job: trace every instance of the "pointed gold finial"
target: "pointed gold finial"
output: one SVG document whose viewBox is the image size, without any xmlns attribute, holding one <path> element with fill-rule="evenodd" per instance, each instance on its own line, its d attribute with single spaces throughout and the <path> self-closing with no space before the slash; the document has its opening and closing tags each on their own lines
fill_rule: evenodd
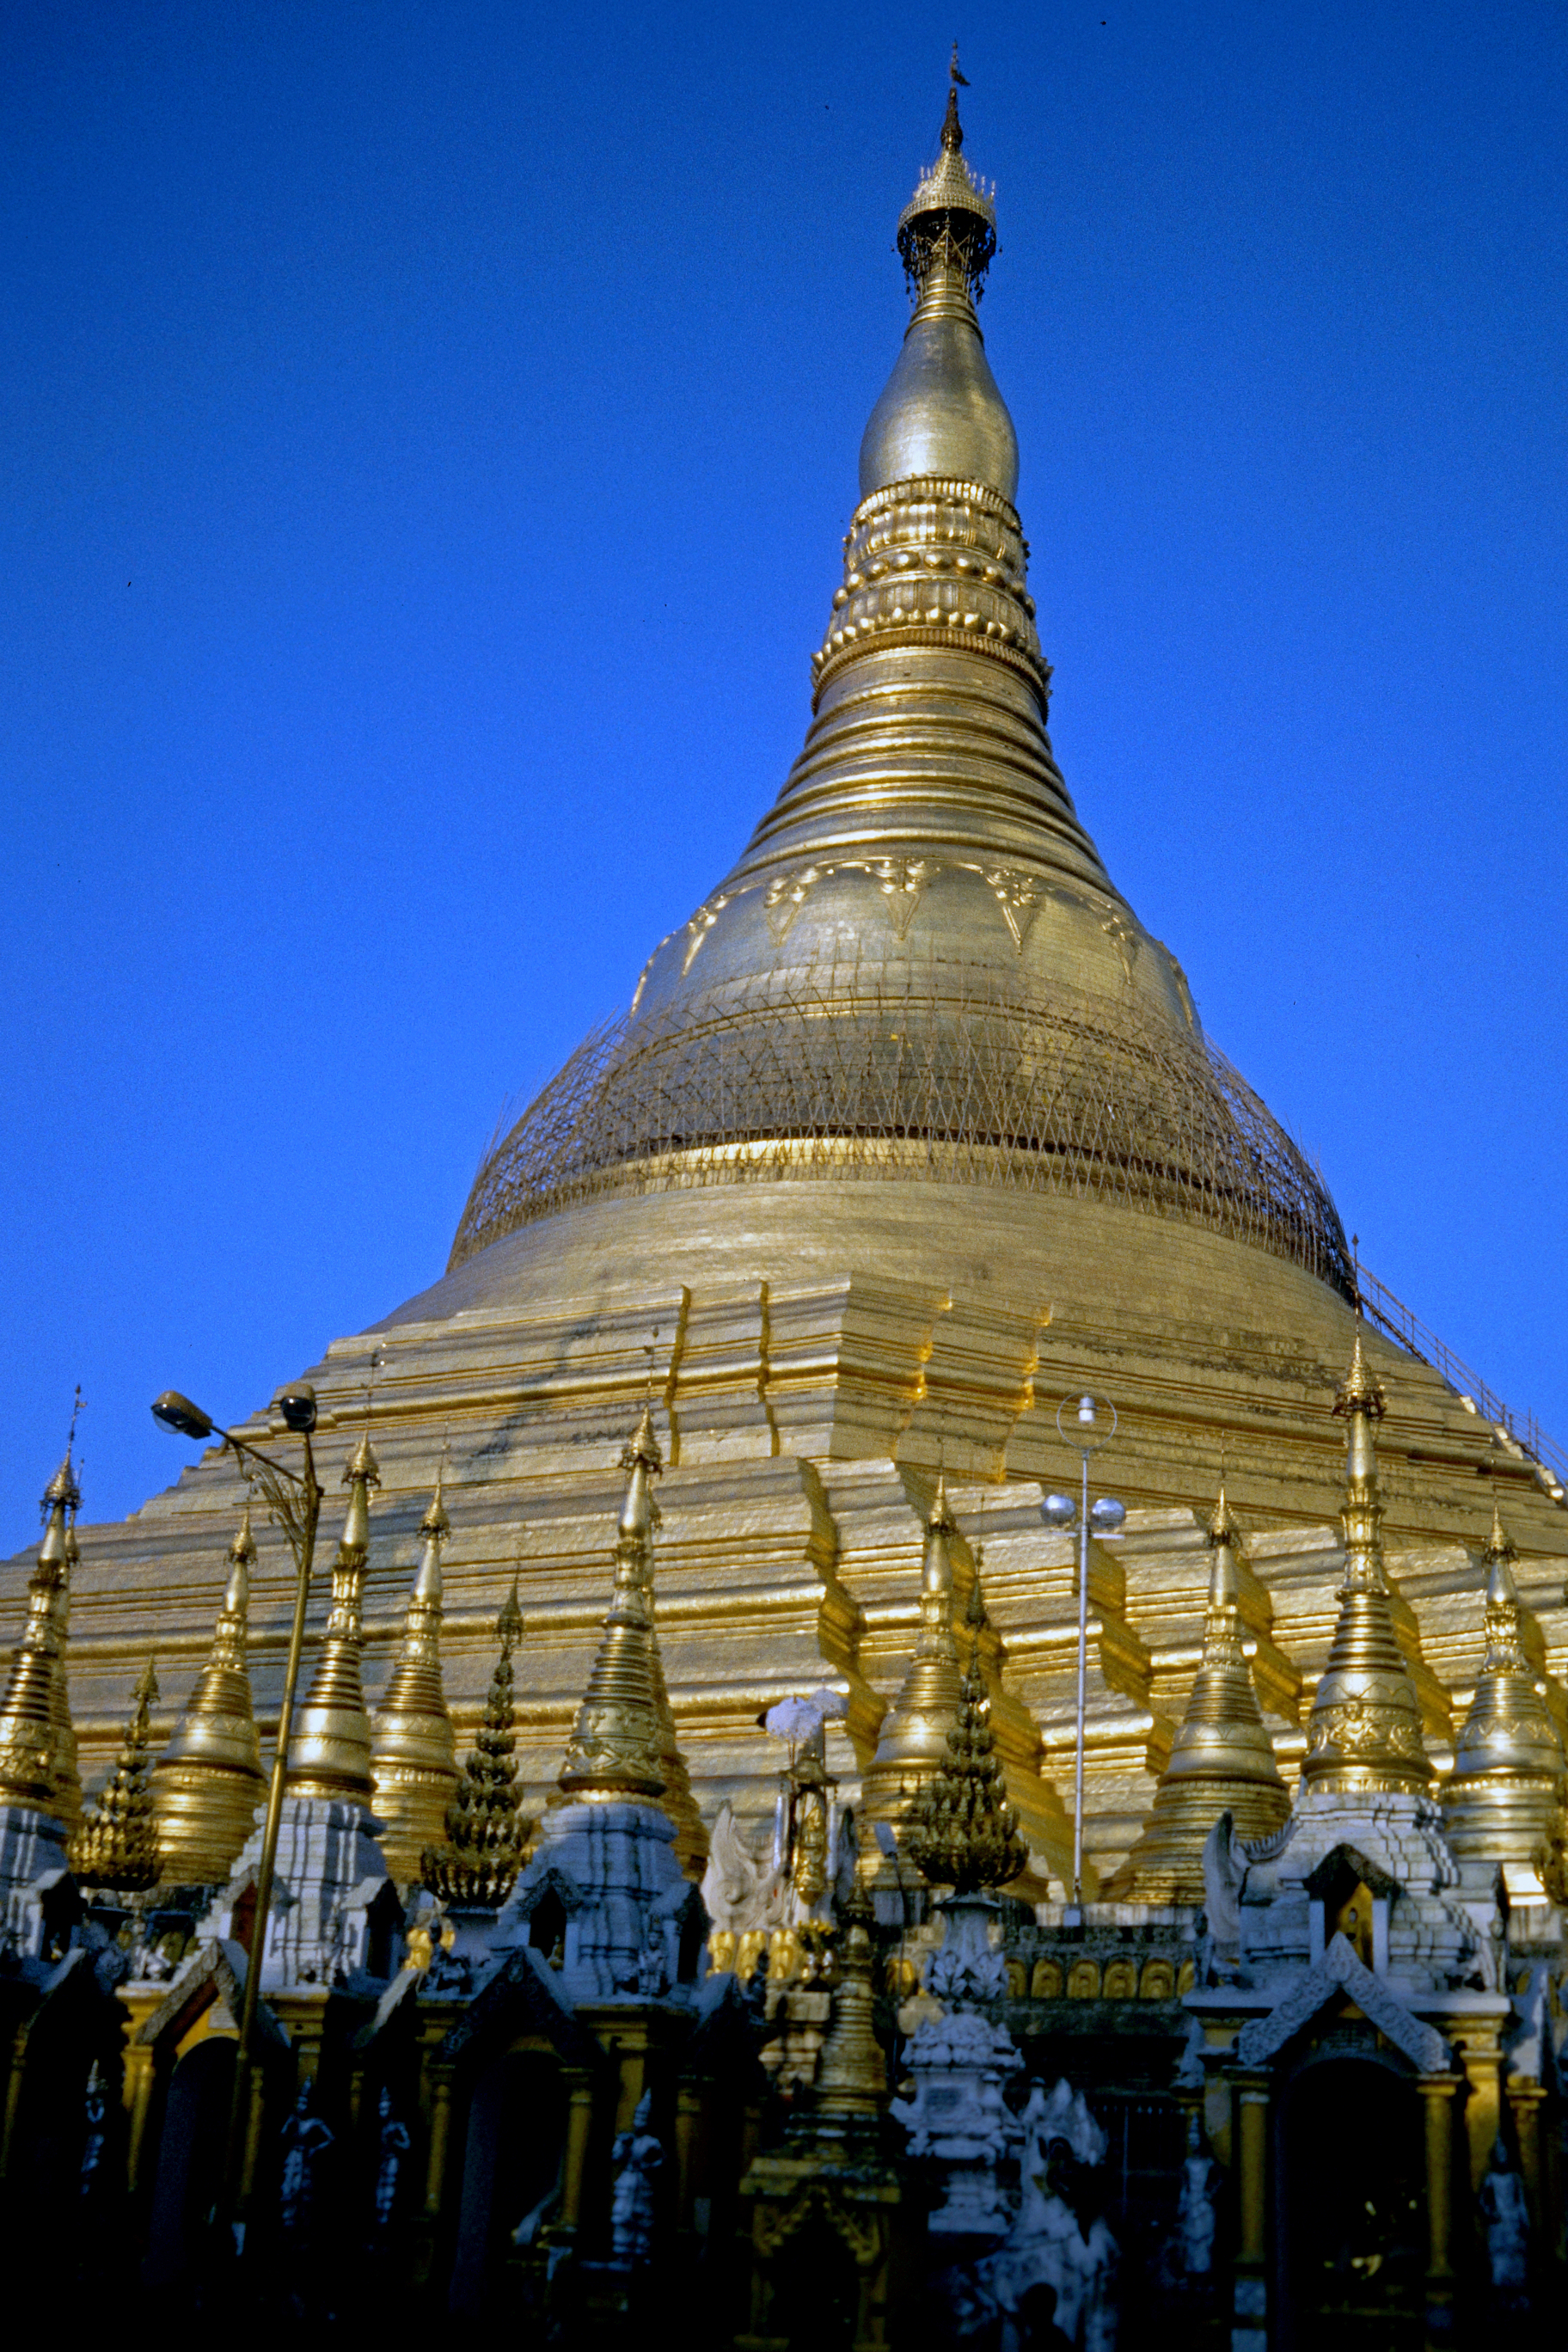
<svg viewBox="0 0 1568 2352">
<path fill-rule="evenodd" d="M 1454 1769 L 1441 1790 L 1447 1842 L 1458 1858 L 1531 1865 L 1552 1832 L 1564 1800 L 1565 1760 L 1561 1738 L 1542 1696 L 1543 1653 L 1537 1630 L 1531 1626 L 1541 1658 L 1533 1660 L 1513 1570 L 1519 1552 L 1503 1527 L 1498 1499 L 1494 1496 L 1492 1525 L 1482 1559 L 1486 1573 L 1484 1618 L 1485 1653 L 1474 1696 L 1458 1741 Z"/>
<path fill-rule="evenodd" d="M 119 1758 L 104 1790 L 72 1837 L 68 1850 L 69 1866 L 79 1884 L 121 1894 L 142 1895 L 157 1885 L 161 1873 L 160 1846 L 147 1767 L 151 1708 L 160 1695 L 151 1659 L 133 1691 L 133 1711 L 127 1724 Z"/>
<path fill-rule="evenodd" d="M 963 1618 L 970 1639 L 969 1664 L 961 1683 L 955 1718 L 946 1735 L 947 1758 L 922 1788 L 909 1815 L 907 1844 L 910 1858 L 925 1877 L 963 1895 L 1005 1885 L 1024 1872 L 1030 1853 L 1019 1832 L 1018 1817 L 1007 1801 L 1003 1768 L 996 1758 L 990 1723 L 990 1702 L 980 1662 L 980 1639 L 987 1624 L 978 1558 Z"/>
<path fill-rule="evenodd" d="M 65 1779 L 71 1763 L 71 1749 L 62 1743 L 60 1715 L 64 1690 L 64 1650 L 73 1529 L 68 1527 L 68 1513 L 79 1507 L 79 1493 L 68 1453 L 42 1497 L 47 1522 L 29 1579 L 27 1613 L 20 1642 L 13 1654 L 5 1692 L 0 1702 L 0 1802 L 29 1808 L 69 1823 L 74 1816 Z"/>
<path fill-rule="evenodd" d="M 345 1467 L 342 1483 L 352 1489 L 332 1575 L 331 1610 L 311 1685 L 295 1723 L 286 1784 L 289 1794 L 372 1805 L 371 1731 L 363 1686 L 363 1593 L 370 1538 L 369 1490 L 380 1485 L 378 1463 L 367 1432 L 360 1440 Z"/>
<path fill-rule="evenodd" d="M 81 1558 L 76 1525 L 80 1500 L 79 1494 L 68 1504 L 68 1516 L 65 1534 L 65 1578 L 54 1601 L 59 1640 L 52 1668 L 52 1709 L 56 1736 L 56 1786 L 61 1816 L 73 1830 L 81 1819 L 82 1799 L 76 1734 L 69 1704 L 68 1664 L 71 1598 L 79 1575 Z"/>
<path fill-rule="evenodd" d="M 1207 1535 L 1211 1560 L 1201 1663 L 1143 1832 L 1106 1890 L 1106 1900 L 1162 1904 L 1204 1902 L 1203 1850 L 1219 1815 L 1227 1810 L 1241 1838 L 1265 1838 L 1281 1827 L 1290 1805 L 1262 1717 L 1247 1659 L 1239 1608 L 1241 1584 L 1237 1531 L 1222 1482 Z"/>
<path fill-rule="evenodd" d="M 941 142 L 942 149 L 949 153 L 956 154 L 963 149 L 963 136 L 959 112 L 957 93 L 960 87 L 968 87 L 967 78 L 961 71 L 958 59 L 958 45 L 954 41 L 950 66 L 950 85 Z"/>
<path fill-rule="evenodd" d="M 961 1675 L 953 1626 L 955 1578 L 952 1547 L 958 1531 L 948 1499 L 944 1475 L 940 1475 L 926 1520 L 920 1599 L 920 1624 L 912 1657 L 898 1698 L 882 1722 L 875 1760 L 863 1784 L 863 1808 L 868 1820 L 898 1823 L 907 1817 L 921 1789 L 947 1760 L 949 1730 L 955 1717 L 961 1696 Z"/>
<path fill-rule="evenodd" d="M 522 1819 L 516 1766 L 512 1654 L 523 1633 L 516 1578 L 495 1629 L 500 1647 L 474 1750 L 470 1752 L 446 1815 L 446 1843 L 426 1848 L 420 1862 L 421 1881 L 444 1903 L 458 1908 L 500 1908 L 515 1885 L 532 1823 Z"/>
<path fill-rule="evenodd" d="M 382 1848 L 391 1876 L 400 1883 L 416 1878 L 425 1849 L 439 1843 L 458 1779 L 453 1729 L 444 1694 L 439 1645 L 443 1612 L 442 1548 L 451 1529 L 439 1477 L 421 1524 L 422 1555 L 406 1609 L 402 1650 L 374 1722 L 372 1754 L 374 1812 L 383 1824 Z"/>
<path fill-rule="evenodd" d="M 167 1880 L 174 1885 L 199 1885 L 223 1883 L 247 1838 L 266 1792 L 247 1657 L 250 1577 L 258 1559 L 247 1503 L 239 1527 L 227 1549 L 227 1580 L 209 1655 L 187 1702 L 184 1716 L 152 1773 L 153 1800 Z"/>
<path fill-rule="evenodd" d="M 1377 1473 L 1376 1428 L 1385 1411 L 1384 1391 L 1365 1361 L 1359 1314 L 1351 1364 L 1338 1389 L 1333 1412 L 1347 1423 L 1345 1500 L 1342 1511 L 1345 1563 L 1339 1596 L 1341 1605 L 1328 1664 L 1313 1699 L 1301 1779 L 1303 1792 L 1426 1791 L 1431 1777 L 1415 1690 L 1395 1635 L 1380 1535 L 1383 1509 Z"/>
</svg>

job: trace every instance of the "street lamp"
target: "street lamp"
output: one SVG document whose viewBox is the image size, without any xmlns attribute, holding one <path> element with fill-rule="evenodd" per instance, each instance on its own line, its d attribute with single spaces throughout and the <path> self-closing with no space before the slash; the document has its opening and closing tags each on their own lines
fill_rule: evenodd
<svg viewBox="0 0 1568 2352">
<path fill-rule="evenodd" d="M 1116 1409 L 1109 1401 L 1088 1394 L 1064 1400 L 1057 1413 L 1057 1425 L 1065 1444 L 1079 1448 L 1081 1460 L 1081 1493 L 1079 1500 L 1065 1493 L 1048 1493 L 1042 1501 L 1041 1517 L 1048 1528 L 1066 1532 L 1077 1525 L 1079 1532 L 1078 1656 L 1072 1900 L 1067 1924 L 1081 1927 L 1087 1675 L 1088 1549 L 1090 1532 L 1102 1537 L 1117 1535 L 1126 1520 L 1125 1506 L 1108 1496 L 1090 1503 L 1089 1489 L 1090 1454 L 1114 1436 L 1118 1423 Z"/>
<path fill-rule="evenodd" d="M 244 2153 L 249 2110 L 252 2053 L 294 1706 L 322 1491 L 316 1477 L 310 1438 L 316 1423 L 317 1405 L 313 1387 L 304 1381 L 282 1392 L 276 1401 L 287 1428 L 302 1438 L 303 1473 L 294 1471 L 219 1424 L 179 1391 L 164 1391 L 152 1405 L 153 1416 L 171 1433 L 203 1442 L 216 1437 L 255 1468 L 246 1472 L 259 1486 L 271 1516 L 283 1530 L 297 1562 L 297 1585 L 284 1685 L 256 1886 L 251 1943 L 240 2013 L 223 2189 L 232 2207 Z"/>
</svg>

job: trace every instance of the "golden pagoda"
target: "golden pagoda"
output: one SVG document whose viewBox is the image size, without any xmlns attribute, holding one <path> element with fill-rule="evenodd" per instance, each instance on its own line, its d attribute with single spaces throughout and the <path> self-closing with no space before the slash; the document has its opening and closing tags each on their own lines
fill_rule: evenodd
<svg viewBox="0 0 1568 2352">
<path fill-rule="evenodd" d="M 342 1477 L 352 1493 L 331 1577 L 331 1605 L 311 1685 L 294 1723 L 285 1786 L 289 1795 L 350 1801 L 369 1809 L 372 1800 L 371 1731 L 363 1686 L 363 1591 L 369 1549 L 369 1489 L 380 1485 L 379 1465 L 367 1432 L 352 1454 Z"/>
<path fill-rule="evenodd" d="M 1556 1824 L 1563 1801 L 1566 1764 L 1562 1741 L 1545 1699 L 1542 1675 L 1528 1654 L 1514 1569 L 1518 1555 L 1496 1506 L 1484 1559 L 1487 1574 L 1484 1621 L 1486 1651 L 1475 1694 L 1458 1738 L 1453 1771 L 1442 1788 L 1445 1832 L 1451 1849 L 1461 1861 L 1474 1859 L 1531 1866 Z"/>
<path fill-rule="evenodd" d="M 228 1549 L 226 1583 L 209 1655 L 176 1728 L 153 1771 L 152 1789 L 165 1875 L 174 1885 L 221 1884 L 249 1835 L 266 1792 L 247 1657 L 250 1580 L 258 1557 L 248 1506 Z"/>
<path fill-rule="evenodd" d="M 382 1846 L 392 1877 L 401 1882 L 416 1877 L 424 1848 L 439 1841 L 458 1780 L 454 1735 L 442 1685 L 440 1653 L 442 1610 L 441 1552 L 451 1528 L 439 1478 L 420 1528 L 421 1559 L 406 1610 L 402 1650 L 374 1725 L 372 1759 L 375 1814 L 383 1823 Z"/>
<path fill-rule="evenodd" d="M 29 1580 L 26 1622 L 13 1657 L 4 1698 L 0 1700 L 0 1802 L 26 1807 L 72 1823 L 78 1810 L 70 1801 L 69 1751 L 62 1752 L 61 1708 L 68 1721 L 63 1656 L 70 1558 L 67 1515 L 79 1503 L 79 1494 L 68 1454 L 45 1492 L 46 1526 Z"/>
<path fill-rule="evenodd" d="M 1246 1654 L 1239 1607 L 1238 1536 L 1222 1483 L 1207 1536 L 1212 1560 L 1201 1660 L 1183 1721 L 1172 1745 L 1171 1759 L 1157 1787 L 1151 1819 L 1135 1849 L 1106 1890 L 1108 1900 L 1201 1904 L 1205 1895 L 1203 1851 L 1220 1813 L 1229 1811 L 1236 1834 L 1245 1839 L 1268 1838 L 1283 1823 L 1290 1803 L 1262 1717 Z"/>
<path fill-rule="evenodd" d="M 1037 1493 L 1069 1474 L 1054 1416 L 1061 1397 L 1104 1386 L 1121 1416 L 1109 1474 L 1130 1515 L 1120 1542 L 1095 1548 L 1086 1751 L 1087 1848 L 1108 1882 L 1152 1820 L 1214 1568 L 1202 1527 L 1228 1445 L 1227 1491 L 1249 1528 L 1247 1608 L 1270 1697 L 1322 1682 L 1305 1784 L 1366 1773 L 1426 1786 L 1412 1686 L 1432 1733 L 1480 1666 L 1479 1631 L 1458 1590 L 1484 1493 L 1500 1495 L 1550 1673 L 1568 1671 L 1568 1526 L 1556 1474 L 1422 1360 L 1368 1322 L 1355 1342 L 1365 1381 L 1386 1384 L 1391 1479 L 1375 1534 L 1401 1592 L 1351 1591 L 1333 1665 L 1335 1520 L 1354 1519 L 1315 1402 L 1352 1349 L 1358 1276 L 1323 1180 L 1205 1031 L 1181 965 L 1117 888 L 1057 761 L 1049 730 L 1051 683 L 1018 505 L 1018 442 L 992 363 L 1016 326 L 980 304 L 996 249 L 998 198 L 972 166 L 955 103 L 934 158 L 892 219 L 912 307 L 889 322 L 890 373 L 869 411 L 839 581 L 810 672 L 811 715 L 801 753 L 749 840 L 648 959 L 629 1003 L 591 1034 L 481 1160 L 440 1278 L 310 1367 L 322 1433 L 353 1442 L 374 1363 L 383 1496 L 416 1513 L 449 1437 L 446 1497 L 465 1528 L 461 1568 L 447 1560 L 441 1680 L 458 1722 L 478 1717 L 491 1670 L 489 1636 L 527 1530 L 529 1638 L 515 1752 L 531 1806 L 546 1801 L 566 1745 L 572 1786 L 660 1787 L 689 1868 L 721 1801 L 760 1851 L 776 1799 L 776 1750 L 758 1720 L 777 1701 L 830 1685 L 846 1701 L 827 1737 L 841 1802 L 890 1801 L 877 1748 L 900 1733 L 910 1590 L 924 1576 L 932 1482 L 944 1465 L 949 1499 L 984 1486 L 1013 1532 L 994 1590 L 994 1727 L 1035 1866 L 1059 1878 L 1075 1735 L 1076 1602 L 1066 1549 L 1038 1530 Z M 100 1778 L 114 1751 L 107 1694 L 155 1646 L 172 1682 L 243 1500 L 234 1454 L 218 1446 L 124 1524 L 81 1528 L 87 1567 L 77 1584 L 85 1769 Z M 407 1640 L 406 1595 L 369 1594 L 347 1545 L 334 1580 L 333 1620 L 299 1726 L 294 1783 L 371 1796 L 360 1646 L 379 1683 Z M 601 1524 L 627 1491 L 622 1441 L 651 1396 L 664 1443 L 657 1643 L 634 1524 L 599 1659 Z M 264 1404 L 237 1433 L 262 1448 L 290 1441 L 279 1406 Z M 281 1665 L 270 1645 L 251 1660 L 262 1714 L 277 1706 Z M 1405 1743 L 1392 1759 L 1356 1746 L 1372 1719 Z M 18 1623 L 31 1562 L 16 1559 L 4 1590 Z M 673 1762 L 673 1721 L 690 1763 L 690 1811 Z M 1348 1528 L 1347 1579 L 1370 1558 Z M 152 1596 L 128 1623 L 123 1592 Z"/>
</svg>

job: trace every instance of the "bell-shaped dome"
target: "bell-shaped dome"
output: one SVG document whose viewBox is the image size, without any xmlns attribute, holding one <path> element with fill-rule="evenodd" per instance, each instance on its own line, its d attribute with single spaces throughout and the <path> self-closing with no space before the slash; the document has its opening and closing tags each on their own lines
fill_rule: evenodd
<svg viewBox="0 0 1568 2352">
<path fill-rule="evenodd" d="M 1194 1222 L 1286 1259 L 1349 1293 L 1343 1232 L 1321 1183 L 1268 1112 L 1204 1037 L 1181 969 L 1117 891 L 1075 808 L 1047 734 L 1050 674 L 1037 632 L 1016 491 L 1016 437 L 985 360 L 973 304 L 995 246 L 994 200 L 964 164 L 954 101 L 938 159 L 900 217 L 898 244 L 917 302 L 899 362 L 868 425 L 841 586 L 815 665 L 815 717 L 801 754 L 736 866 L 649 959 L 629 1012 L 592 1035 L 481 1166 L 454 1245 L 455 1298 L 483 1296 L 489 1276 L 474 1262 L 505 1236 L 591 1199 L 818 1181 L 896 1183 L 907 1258 L 926 1188 L 984 1186 L 992 1194 L 1064 1193 Z M 662 1253 L 673 1223 L 654 1220 L 646 1245 Z"/>
</svg>

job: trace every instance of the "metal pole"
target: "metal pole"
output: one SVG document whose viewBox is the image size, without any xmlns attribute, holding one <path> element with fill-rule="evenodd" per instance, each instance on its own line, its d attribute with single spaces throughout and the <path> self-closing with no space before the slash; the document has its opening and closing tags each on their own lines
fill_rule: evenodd
<svg viewBox="0 0 1568 2352">
<path fill-rule="evenodd" d="M 321 1492 L 317 1482 L 310 1435 L 304 1434 L 303 1520 L 296 1549 L 298 1578 L 284 1685 L 255 1891 L 255 1909 L 238 2029 L 225 2182 L 230 2218 L 236 2220 L 248 2113 L 252 2055 L 297 1685 L 301 1657 Z"/>
<path fill-rule="evenodd" d="M 1087 1448 L 1081 1454 L 1082 1473 L 1079 1519 L 1079 1566 L 1073 1862 L 1073 1906 L 1082 1908 L 1082 1880 L 1087 1677 L 1088 1575 L 1089 1559 L 1089 1454 Z"/>
</svg>

